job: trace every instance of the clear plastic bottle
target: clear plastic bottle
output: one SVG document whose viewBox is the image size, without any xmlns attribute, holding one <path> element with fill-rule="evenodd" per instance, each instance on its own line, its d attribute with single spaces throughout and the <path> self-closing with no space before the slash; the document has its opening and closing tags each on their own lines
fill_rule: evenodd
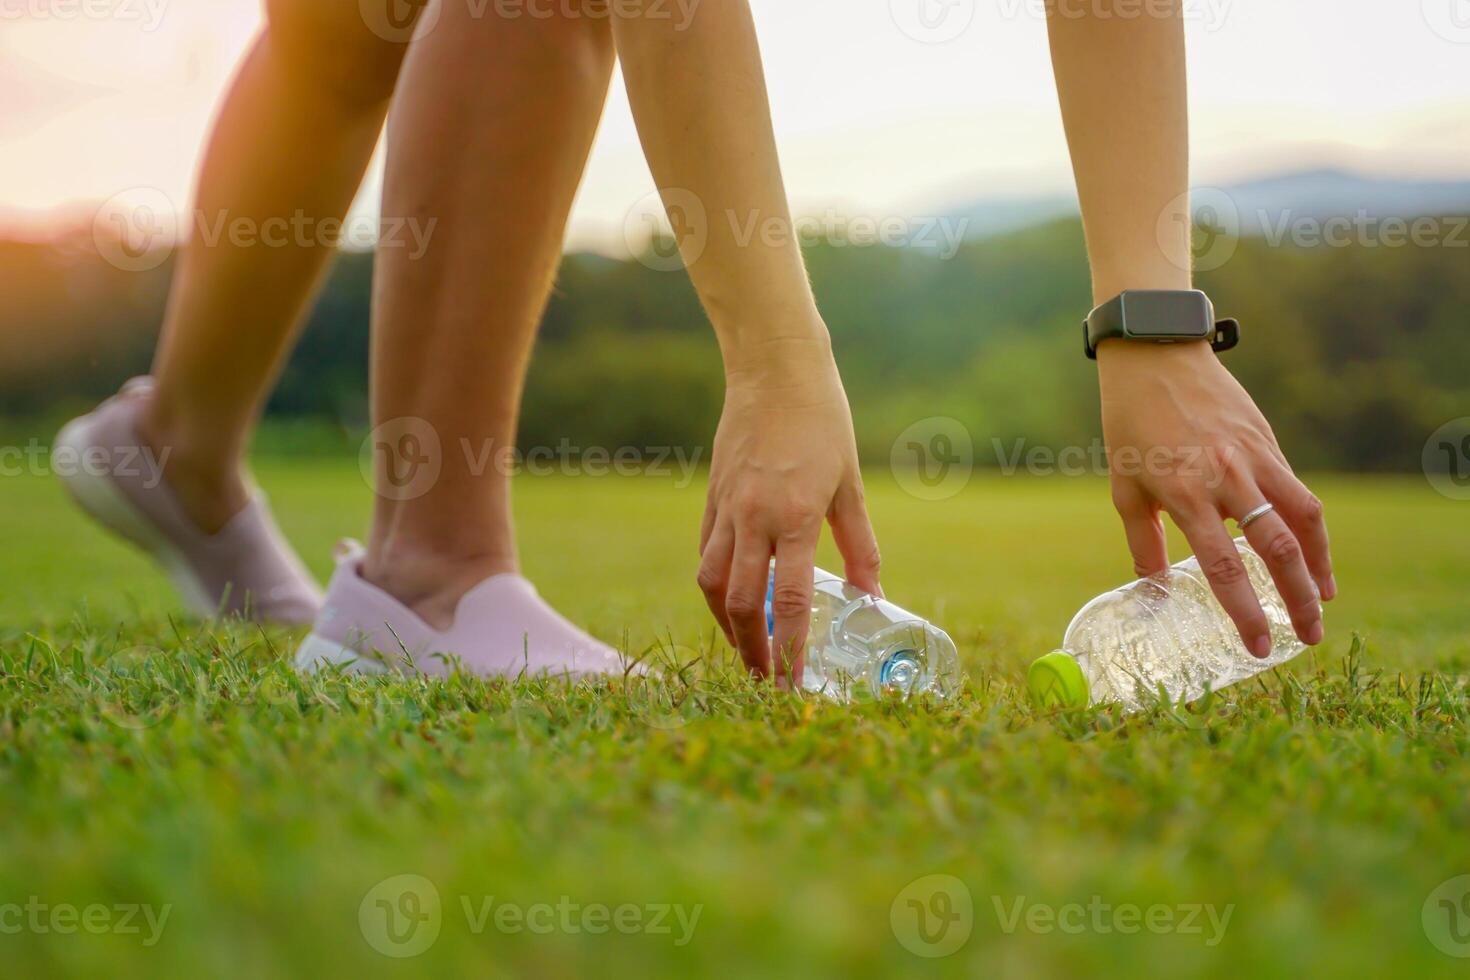
<svg viewBox="0 0 1470 980">
<path fill-rule="evenodd" d="M 1285 663 L 1305 649 L 1294 633 L 1289 615 L 1262 559 L 1241 538 L 1235 541 L 1269 624 L 1272 641 L 1271 655 L 1260 660 L 1249 653 L 1230 618 L 1216 600 L 1196 558 L 1188 558 L 1159 575 L 1137 581 L 1096 598 L 1077 613 L 1066 632 L 1062 649 L 1037 660 L 1027 678 L 1033 695 L 1044 704 L 1084 705 L 1117 702 L 1131 713 L 1158 702 L 1160 690 L 1172 701 L 1193 700 Z"/>
<path fill-rule="evenodd" d="M 861 591 L 831 573 L 816 568 L 811 628 L 807 645 L 803 689 L 843 703 L 858 697 L 907 697 L 927 692 L 943 698 L 954 695 L 962 679 L 956 646 L 944 631 L 894 604 Z M 769 629 L 775 627 L 770 604 L 774 583 L 774 563 L 766 607 Z"/>
</svg>

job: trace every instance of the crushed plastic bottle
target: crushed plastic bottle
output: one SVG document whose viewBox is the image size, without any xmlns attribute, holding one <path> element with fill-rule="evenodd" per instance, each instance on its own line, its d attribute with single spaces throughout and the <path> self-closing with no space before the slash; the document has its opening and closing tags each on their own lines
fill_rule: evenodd
<svg viewBox="0 0 1470 980">
<path fill-rule="evenodd" d="M 1039 659 L 1031 667 L 1027 680 L 1033 696 L 1044 705 L 1080 706 L 1118 702 L 1129 713 L 1158 702 L 1161 694 L 1172 702 L 1191 701 L 1286 663 L 1305 649 L 1296 636 L 1286 608 L 1263 561 L 1242 538 L 1235 541 L 1269 625 L 1273 648 L 1267 658 L 1256 658 L 1246 648 L 1229 616 L 1216 600 L 1196 558 L 1190 557 L 1161 573 L 1099 596 L 1077 613 L 1066 632 L 1062 648 Z"/>
<path fill-rule="evenodd" d="M 925 693 L 947 698 L 958 691 L 962 678 L 956 646 L 943 630 L 886 600 L 867 594 L 833 574 L 816 568 L 815 572 L 811 628 L 808 639 L 802 689 L 845 703 L 862 696 L 906 698 Z M 771 599 L 774 589 L 774 564 L 766 604 L 768 629 L 774 629 Z"/>
</svg>

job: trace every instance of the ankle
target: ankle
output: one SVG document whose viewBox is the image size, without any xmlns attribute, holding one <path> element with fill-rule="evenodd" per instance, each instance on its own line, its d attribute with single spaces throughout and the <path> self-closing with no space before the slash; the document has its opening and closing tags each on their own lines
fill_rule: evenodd
<svg viewBox="0 0 1470 980">
<path fill-rule="evenodd" d="M 460 554 L 372 546 L 362 565 L 361 572 L 363 579 L 392 596 L 435 629 L 447 629 L 453 624 L 459 601 L 474 587 L 492 576 L 518 572 L 518 566 L 513 552 L 493 550 Z"/>
<path fill-rule="evenodd" d="M 187 515 L 205 533 L 216 533 L 249 503 L 250 495 L 248 472 L 242 457 L 232 450 L 221 451 L 219 442 L 180 431 L 145 408 L 136 417 L 137 434 L 144 450 L 150 455 L 153 464 L 161 468 L 164 480 Z"/>
</svg>

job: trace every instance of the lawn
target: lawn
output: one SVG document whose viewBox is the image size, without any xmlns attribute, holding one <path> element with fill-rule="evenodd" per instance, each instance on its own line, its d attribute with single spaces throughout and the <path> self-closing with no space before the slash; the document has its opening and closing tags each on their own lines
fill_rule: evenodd
<svg viewBox="0 0 1470 980">
<path fill-rule="evenodd" d="M 890 597 L 946 626 L 959 644 L 971 681 L 956 703 L 840 707 L 769 694 L 730 675 L 693 582 L 702 485 L 678 487 L 674 478 L 523 478 L 517 486 L 523 568 L 571 618 L 638 654 L 654 643 L 700 665 L 662 687 L 617 683 L 569 691 L 559 685 L 296 678 L 284 665 L 290 634 L 179 620 L 160 576 L 77 518 L 51 480 L 4 477 L 0 593 L 0 956 L 8 975 L 581 975 L 1277 976 L 1463 974 L 1469 942 L 1470 868 L 1470 770 L 1465 763 L 1470 702 L 1470 512 L 1415 479 L 1324 478 L 1313 483 L 1328 505 L 1342 596 L 1328 608 L 1328 642 L 1287 669 L 1204 705 L 1124 720 L 1102 710 L 1065 715 L 1035 711 L 1021 693 L 1025 664 L 1055 646 L 1076 607 L 1128 577 L 1129 564 L 1104 485 L 1094 480 L 978 478 L 949 501 L 918 501 L 880 473 L 868 485 Z M 334 539 L 362 533 L 369 497 L 351 460 L 263 463 L 259 473 L 287 530 L 322 575 Z"/>
</svg>

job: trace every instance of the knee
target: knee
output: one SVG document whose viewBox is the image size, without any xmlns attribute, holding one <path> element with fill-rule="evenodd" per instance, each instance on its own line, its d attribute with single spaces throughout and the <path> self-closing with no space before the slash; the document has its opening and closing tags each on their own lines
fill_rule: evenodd
<svg viewBox="0 0 1470 980">
<path fill-rule="evenodd" d="M 384 36 L 387 31 L 375 31 L 357 2 L 304 3 L 299 0 L 265 0 L 266 25 L 264 39 L 290 81 L 352 107 L 379 106 L 391 99 L 408 44 L 398 39 Z M 385 4 L 402 4 L 402 0 L 381 0 Z"/>
</svg>

